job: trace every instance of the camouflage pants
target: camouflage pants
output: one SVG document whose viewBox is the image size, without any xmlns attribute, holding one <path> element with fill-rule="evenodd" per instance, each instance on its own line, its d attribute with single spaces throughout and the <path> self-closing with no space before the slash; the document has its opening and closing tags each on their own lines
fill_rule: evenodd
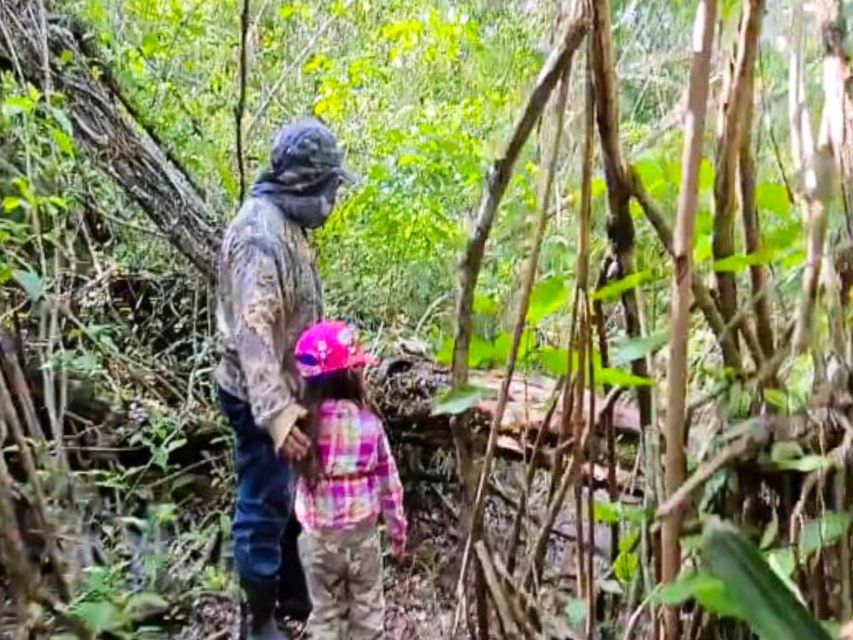
<svg viewBox="0 0 853 640">
<path fill-rule="evenodd" d="M 376 526 L 362 532 L 327 534 L 320 535 L 303 532 L 298 543 L 313 606 L 313 611 L 308 623 L 311 639 L 316 640 L 379 640 L 384 638 L 384 601 L 379 537 Z"/>
</svg>

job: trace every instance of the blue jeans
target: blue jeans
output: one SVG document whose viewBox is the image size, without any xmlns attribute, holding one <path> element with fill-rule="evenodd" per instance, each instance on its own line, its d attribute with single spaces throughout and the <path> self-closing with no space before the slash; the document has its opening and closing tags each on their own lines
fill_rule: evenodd
<svg viewBox="0 0 853 640">
<path fill-rule="evenodd" d="M 219 388 L 220 404 L 234 431 L 236 440 L 237 496 L 232 528 L 236 569 L 242 584 L 278 590 L 280 601 L 292 600 L 308 602 L 307 590 L 303 569 L 299 558 L 297 541 L 300 531 L 299 523 L 292 516 L 292 474 L 290 464 L 276 452 L 269 434 L 254 423 L 249 404 Z"/>
</svg>

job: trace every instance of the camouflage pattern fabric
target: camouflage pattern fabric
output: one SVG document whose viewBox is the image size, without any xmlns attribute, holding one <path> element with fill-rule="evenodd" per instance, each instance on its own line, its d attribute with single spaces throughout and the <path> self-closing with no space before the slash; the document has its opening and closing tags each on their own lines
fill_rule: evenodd
<svg viewBox="0 0 853 640">
<path fill-rule="evenodd" d="M 378 640 L 384 638 L 384 600 L 379 536 L 376 526 L 363 531 L 320 534 L 303 532 L 299 541 L 300 553 L 314 610 L 308 622 L 310 637 L 314 640 Z"/>
<path fill-rule="evenodd" d="M 284 411 L 298 411 L 296 403 L 300 392 L 300 380 L 293 357 L 295 343 L 302 332 L 320 319 L 322 311 L 322 292 L 314 264 L 313 252 L 303 229 L 285 217 L 272 201 L 264 197 L 250 197 L 245 202 L 225 233 L 218 266 L 218 298 L 217 321 L 223 355 L 216 373 L 216 380 L 224 390 L 239 399 L 249 402 L 255 423 L 262 428 L 268 428 L 272 418 Z"/>
</svg>

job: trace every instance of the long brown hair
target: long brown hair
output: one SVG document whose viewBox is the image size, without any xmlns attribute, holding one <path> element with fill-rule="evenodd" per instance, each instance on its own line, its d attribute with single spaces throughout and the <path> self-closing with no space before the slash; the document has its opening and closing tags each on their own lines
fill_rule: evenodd
<svg viewBox="0 0 853 640">
<path fill-rule="evenodd" d="M 302 404 L 308 411 L 307 423 L 305 425 L 311 444 L 308 454 L 295 466 L 312 487 L 316 484 L 319 478 L 319 470 L 317 458 L 317 443 L 319 428 L 320 410 L 323 403 L 328 400 L 349 400 L 360 407 L 375 411 L 368 397 L 361 369 L 345 369 L 336 372 L 305 378 L 303 382 Z"/>
</svg>

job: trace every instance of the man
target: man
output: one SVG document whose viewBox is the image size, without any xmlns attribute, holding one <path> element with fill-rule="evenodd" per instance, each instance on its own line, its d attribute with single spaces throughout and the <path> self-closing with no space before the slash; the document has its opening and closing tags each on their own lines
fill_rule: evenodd
<svg viewBox="0 0 853 640">
<path fill-rule="evenodd" d="M 273 139 L 269 168 L 251 188 L 250 195 L 225 233 L 218 266 L 218 327 L 224 354 L 216 374 L 222 407 L 236 434 L 237 495 L 233 529 L 235 563 L 251 614 L 250 637 L 260 640 L 285 640 L 273 621 L 279 581 L 311 611 L 296 544 L 298 526 L 291 522 L 291 462 L 301 460 L 307 453 L 311 442 L 298 425 L 307 413 L 298 403 L 300 382 L 293 356 L 294 345 L 301 332 L 322 316 L 322 292 L 306 230 L 322 227 L 331 212 L 340 183 L 351 178 L 342 166 L 342 154 L 332 133 L 317 120 L 309 119 L 284 126 Z"/>
</svg>

